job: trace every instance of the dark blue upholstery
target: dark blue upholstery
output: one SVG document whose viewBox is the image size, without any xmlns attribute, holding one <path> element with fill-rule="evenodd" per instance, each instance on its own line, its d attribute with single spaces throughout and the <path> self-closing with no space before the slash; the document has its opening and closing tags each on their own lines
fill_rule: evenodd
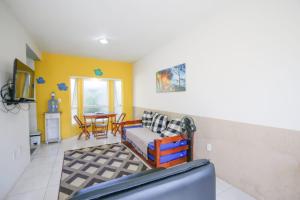
<svg viewBox="0 0 300 200">
<path fill-rule="evenodd" d="M 136 126 L 131 126 L 125 127 L 123 128 L 124 134 L 122 135 L 122 139 L 125 140 L 126 140 L 126 130 L 128 129 L 137 128 L 141 128 L 144 126 L 140 125 L 134 125 Z"/>
<path fill-rule="evenodd" d="M 185 150 L 183 151 L 181 151 L 176 153 L 170 154 L 163 156 L 160 157 L 160 164 L 161 164 L 174 160 L 184 157 L 187 155 L 187 151 Z M 148 153 L 148 158 L 153 161 L 154 161 L 154 156 Z"/>
<path fill-rule="evenodd" d="M 156 169 L 150 170 L 105 182 L 83 189 L 75 194 L 71 199 L 74 200 L 92 200 L 96 199 L 117 200 L 179 200 L 185 199 L 190 200 L 216 200 L 216 182 L 214 165 L 207 160 L 196 160 L 185 164 L 166 169 Z"/>
<path fill-rule="evenodd" d="M 173 142 L 166 144 L 162 144 L 160 145 L 160 149 L 161 151 L 171 149 L 178 147 L 183 146 L 188 144 L 188 141 L 186 140 L 180 140 L 182 141 Z M 154 148 L 154 142 L 150 142 L 148 145 L 148 149 L 149 148 L 152 150 L 154 150 L 155 146 Z"/>
</svg>

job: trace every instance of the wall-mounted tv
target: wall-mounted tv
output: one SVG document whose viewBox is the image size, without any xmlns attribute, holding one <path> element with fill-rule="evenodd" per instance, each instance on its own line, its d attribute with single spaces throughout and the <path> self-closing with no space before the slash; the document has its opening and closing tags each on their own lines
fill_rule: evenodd
<svg viewBox="0 0 300 200">
<path fill-rule="evenodd" d="M 13 82 L 11 90 L 11 95 L 12 101 L 17 102 L 30 102 L 34 101 L 34 71 L 28 66 L 23 63 L 19 60 L 15 59 L 14 63 L 13 78 Z"/>
</svg>

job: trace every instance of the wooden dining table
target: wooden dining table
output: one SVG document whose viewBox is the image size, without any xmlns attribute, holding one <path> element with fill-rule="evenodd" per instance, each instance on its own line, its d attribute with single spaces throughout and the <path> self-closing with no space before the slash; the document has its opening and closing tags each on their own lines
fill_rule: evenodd
<svg viewBox="0 0 300 200">
<path fill-rule="evenodd" d="M 107 118 L 111 119 L 109 121 L 111 128 L 112 131 L 113 127 L 113 122 L 117 122 L 116 121 L 117 114 L 115 113 L 87 113 L 83 114 L 83 116 L 85 121 L 87 120 L 91 120 L 93 124 L 94 122 L 95 124 L 96 119 L 100 119 Z"/>
</svg>

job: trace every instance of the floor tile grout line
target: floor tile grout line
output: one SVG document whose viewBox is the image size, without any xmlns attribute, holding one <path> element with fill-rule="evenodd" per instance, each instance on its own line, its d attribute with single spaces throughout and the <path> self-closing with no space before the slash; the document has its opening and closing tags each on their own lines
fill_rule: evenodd
<svg viewBox="0 0 300 200">
<path fill-rule="evenodd" d="M 219 195 L 231 189 L 232 188 L 234 187 L 229 187 L 227 188 L 222 191 L 218 193 L 215 194 L 218 195 Z"/>
<path fill-rule="evenodd" d="M 18 178 L 17 178 L 12 187 L 9 191 L 5 197 L 5 199 L 11 196 L 15 196 L 18 194 L 14 195 L 11 195 L 11 193 L 17 185 L 19 183 L 20 179 L 25 173 L 29 166 L 32 161 L 32 159 L 30 156 L 30 160 L 28 164 Z M 22 194 L 27 193 L 25 192 L 23 193 L 19 193 Z M 37 155 L 37 152 L 36 153 Z"/>
<path fill-rule="evenodd" d="M 231 184 L 227 183 L 227 182 L 219 178 L 219 177 L 217 177 L 219 179 L 224 182 L 224 183 L 221 182 L 220 184 L 223 184 L 223 186 L 226 184 L 229 186 L 225 188 L 224 190 L 215 195 L 219 195 L 229 190 L 229 189 L 233 188 L 234 186 L 231 185 Z M 226 183 L 224 184 L 224 183 Z"/>
<path fill-rule="evenodd" d="M 36 191 L 45 190 L 47 189 L 45 188 L 37 188 L 39 189 L 35 189 L 25 192 L 18 193 L 13 195 L 9 195 L 5 198 L 3 199 L 11 198 L 9 197 L 14 197 L 19 195 L 23 195 L 27 193 L 31 193 Z"/>
<path fill-rule="evenodd" d="M 49 187 L 50 180 L 53 174 L 54 168 L 54 166 L 56 162 L 58 156 L 58 152 L 60 151 L 57 151 L 55 160 L 53 164 L 49 179 L 48 178 L 48 182 L 46 188 L 46 189 L 43 196 L 43 200 L 45 200 L 47 191 Z M 47 145 L 49 145 L 48 143 Z"/>
</svg>

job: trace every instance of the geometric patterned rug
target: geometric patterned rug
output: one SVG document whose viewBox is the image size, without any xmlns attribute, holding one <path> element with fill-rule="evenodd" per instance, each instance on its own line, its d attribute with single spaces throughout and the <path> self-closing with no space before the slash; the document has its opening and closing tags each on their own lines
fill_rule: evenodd
<svg viewBox="0 0 300 200">
<path fill-rule="evenodd" d="M 59 195 L 58 199 L 61 200 L 67 199 L 73 195 L 76 192 L 84 188 L 103 182 L 113 179 L 132 174 L 141 172 L 150 168 L 144 164 L 141 160 L 124 145 L 120 143 L 116 143 L 114 144 L 108 144 L 99 146 L 67 151 L 64 154 L 64 160 L 62 169 L 60 186 L 59 191 Z"/>
</svg>

